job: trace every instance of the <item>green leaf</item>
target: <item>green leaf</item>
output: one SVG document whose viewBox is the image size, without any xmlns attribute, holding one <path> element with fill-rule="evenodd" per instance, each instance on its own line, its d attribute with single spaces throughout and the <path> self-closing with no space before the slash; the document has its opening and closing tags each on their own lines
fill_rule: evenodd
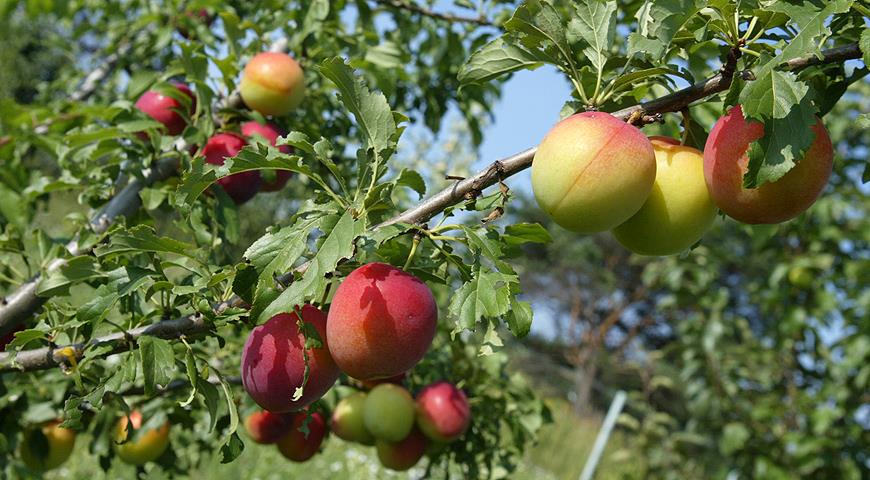
<svg viewBox="0 0 870 480">
<path fill-rule="evenodd" d="M 243 300 L 249 304 L 253 303 L 256 287 L 258 283 L 258 273 L 256 269 L 248 265 L 244 265 L 238 268 L 234 277 L 232 286 L 233 292 Z"/>
<path fill-rule="evenodd" d="M 146 396 L 154 396 L 156 384 L 164 385 L 168 384 L 175 369 L 175 358 L 171 343 L 166 340 L 150 336 L 142 336 L 138 341 L 138 350 L 143 373 L 144 389 Z"/>
<path fill-rule="evenodd" d="M 325 287 L 326 281 L 325 276 L 334 271 L 339 261 L 352 256 L 356 239 L 362 232 L 364 228 L 363 222 L 355 221 L 351 212 L 344 213 L 327 236 L 301 278 L 295 281 L 280 294 L 259 316 L 259 324 L 279 313 L 292 312 L 296 306 L 300 306 Z"/>
<path fill-rule="evenodd" d="M 567 38 L 565 34 L 566 30 L 565 20 L 562 16 L 548 1 L 527 1 L 518 7 L 511 18 L 503 26 L 508 31 L 522 33 L 522 43 L 528 47 L 541 47 L 543 43 L 548 42 L 564 52 L 570 52 Z"/>
<path fill-rule="evenodd" d="M 244 444 L 237 433 L 234 432 L 229 438 L 226 443 L 222 445 L 220 450 L 221 454 L 221 463 L 224 464 L 234 461 L 244 450 Z"/>
<path fill-rule="evenodd" d="M 829 19 L 835 14 L 848 11 L 853 1 L 849 0 L 828 0 L 824 2 L 791 2 L 781 1 L 771 2 L 768 7 L 770 11 L 782 13 L 789 16 L 797 27 L 798 33 L 787 41 L 783 47 L 781 53 L 774 58 L 769 64 L 769 68 L 777 66 L 789 60 L 812 53 L 817 55 L 820 51 L 820 44 L 818 40 L 821 36 L 830 34 Z"/>
<path fill-rule="evenodd" d="M 244 257 L 249 260 L 259 273 L 259 281 L 264 282 L 270 280 L 276 274 L 284 273 L 290 269 L 307 249 L 307 241 L 311 232 L 323 218 L 322 216 L 303 217 L 293 225 L 282 228 L 276 232 L 269 232 L 258 239 L 245 251 Z"/>
<path fill-rule="evenodd" d="M 219 394 L 216 386 L 211 383 L 206 379 L 201 377 L 196 380 L 197 383 L 196 390 L 202 397 L 210 418 L 209 427 L 210 432 L 214 431 L 218 420 Z"/>
<path fill-rule="evenodd" d="M 548 230 L 538 223 L 516 223 L 518 224 L 509 225 L 505 227 L 504 235 L 502 236 L 508 244 L 517 245 L 525 243 L 539 243 L 544 244 L 552 242 L 552 238 Z"/>
<path fill-rule="evenodd" d="M 421 175 L 417 172 L 406 168 L 403 168 L 393 183 L 397 186 L 402 186 L 409 187 L 420 195 L 420 199 L 426 192 L 426 186 L 425 181 Z"/>
<path fill-rule="evenodd" d="M 191 404 L 196 397 L 197 391 L 198 381 L 200 377 L 197 369 L 196 360 L 191 350 L 187 349 L 185 356 L 185 370 L 191 386 L 191 390 L 190 395 L 187 400 L 180 402 L 178 406 L 185 407 Z"/>
<path fill-rule="evenodd" d="M 37 293 L 39 296 L 50 297 L 59 295 L 63 292 L 67 291 L 70 285 L 101 276 L 99 270 L 99 266 L 94 258 L 90 256 L 80 256 L 69 259 L 61 268 L 54 271 L 41 281 L 38 286 Z"/>
<path fill-rule="evenodd" d="M 810 127 L 816 123 L 815 109 L 811 102 L 808 85 L 797 80 L 793 73 L 765 69 L 761 76 L 746 86 L 741 93 L 740 99 L 745 117 L 764 121 L 764 136 L 750 145 L 748 153 L 749 159 L 748 171 L 744 177 L 744 185 L 750 189 L 779 179 L 792 168 L 812 143 L 815 136 Z"/>
<path fill-rule="evenodd" d="M 651 77 L 672 74 L 679 74 L 675 70 L 665 67 L 655 67 L 635 71 L 619 77 L 614 81 L 611 88 L 613 92 L 619 92 L 624 90 L 633 88 L 639 81 Z"/>
<path fill-rule="evenodd" d="M 863 54 L 863 60 L 866 66 L 870 66 L 870 29 L 864 29 L 859 40 L 859 47 Z"/>
<path fill-rule="evenodd" d="M 586 42 L 588 47 L 583 50 L 584 54 L 596 70 L 600 79 L 605 67 L 609 51 L 614 42 L 616 19 L 616 2 L 612 0 L 605 2 L 598 0 L 585 0 L 575 5 L 575 14 L 569 23 L 567 33 L 569 42 L 579 38 Z"/>
<path fill-rule="evenodd" d="M 643 52 L 656 59 L 663 57 L 670 48 L 672 42 L 676 35 L 691 18 L 698 13 L 705 3 L 694 0 L 658 0 L 654 1 L 648 1 L 636 12 L 637 24 L 637 31 L 630 34 L 628 40 L 628 56 Z"/>
<path fill-rule="evenodd" d="M 105 318 L 109 310 L 119 298 L 118 291 L 107 285 L 103 285 L 98 288 L 94 294 L 93 298 L 80 307 L 77 312 L 76 317 L 79 321 L 86 322 L 93 324 Z"/>
<path fill-rule="evenodd" d="M 105 247 L 98 248 L 96 253 L 98 257 L 114 254 L 137 252 L 171 253 L 191 257 L 195 251 L 194 246 L 168 237 L 157 236 L 153 228 L 143 225 L 138 225 L 126 231 L 120 231 L 113 233 L 111 243 Z"/>
<path fill-rule="evenodd" d="M 507 313 L 510 305 L 510 291 L 509 286 L 511 279 L 507 276 L 497 272 L 482 270 L 478 262 L 472 272 L 472 278 L 456 291 L 452 298 L 448 308 L 449 315 L 455 320 L 456 326 L 452 333 L 457 333 L 465 329 L 472 329 L 484 318 L 494 318 L 499 317 Z"/>
<path fill-rule="evenodd" d="M 505 316 L 505 320 L 510 330 L 515 337 L 520 338 L 527 336 L 530 331 L 533 318 L 533 311 L 530 303 L 518 300 L 513 296 L 510 301 L 510 309 Z"/>
<path fill-rule="evenodd" d="M 500 36 L 473 53 L 459 71 L 458 78 L 462 84 L 481 84 L 522 69 L 533 70 L 543 65 L 544 60 L 536 55 L 533 51 L 527 50 L 507 42 Z"/>
<path fill-rule="evenodd" d="M 332 58 L 324 61 L 319 68 L 320 72 L 336 85 L 340 93 L 340 97 L 346 108 L 354 115 L 357 125 L 363 133 L 367 149 L 372 147 L 377 155 L 391 146 L 391 140 L 396 133 L 397 126 L 386 98 L 383 94 L 369 91 L 358 78 L 354 76 L 352 68 L 339 58 Z"/>
<path fill-rule="evenodd" d="M 719 447 L 720 451 L 725 455 L 730 455 L 743 448 L 746 442 L 750 437 L 750 432 L 744 424 L 733 422 L 728 424 L 724 427 Z"/>
<path fill-rule="evenodd" d="M 46 332 L 36 329 L 27 329 L 15 333 L 12 341 L 5 346 L 8 351 L 19 347 L 23 347 L 32 342 L 38 340 L 44 340 L 48 338 Z"/>
<path fill-rule="evenodd" d="M 28 203 L 23 199 L 21 195 L 0 182 L 0 216 L 10 223 L 14 224 L 20 228 L 24 228 L 27 224 L 29 215 L 28 212 Z"/>
</svg>

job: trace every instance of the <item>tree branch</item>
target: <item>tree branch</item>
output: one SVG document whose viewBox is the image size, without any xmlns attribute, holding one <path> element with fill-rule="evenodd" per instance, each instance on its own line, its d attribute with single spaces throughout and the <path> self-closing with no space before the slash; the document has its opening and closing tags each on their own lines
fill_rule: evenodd
<svg viewBox="0 0 870 480">
<path fill-rule="evenodd" d="M 445 189 L 414 207 L 374 227 L 378 228 L 398 223 L 421 223 L 427 221 L 447 208 L 464 200 L 473 199 L 486 188 L 529 167 L 537 148 L 532 148 L 495 162 L 479 172 Z M 731 78 L 724 78 L 719 74 L 709 79 L 663 97 L 615 112 L 614 116 L 626 120 L 632 116 L 679 111 L 696 101 L 726 90 Z M 26 371 L 46 369 L 63 364 L 65 360 L 58 353 L 61 348 L 45 348 L 21 351 L 17 356 L 16 361 L 20 368 L 12 367 L 12 354 L 0 352 L 0 373 L 18 370 Z M 183 334 L 192 334 L 206 331 L 209 327 L 199 316 L 193 316 L 161 322 L 129 332 L 134 340 L 143 335 L 153 335 L 162 338 L 176 338 Z M 788 62 L 788 68 L 794 70 L 823 63 L 833 63 L 859 57 L 861 53 L 856 46 L 847 46 L 823 51 L 820 58 L 810 55 Z M 124 350 L 130 345 L 123 334 L 114 334 L 92 340 L 87 345 L 108 345 L 112 347 L 104 356 Z M 242 305 L 242 301 L 236 295 L 229 300 L 215 306 L 215 310 Z M 86 345 L 74 343 L 73 348 L 77 357 L 81 359 Z M 287 281 L 293 278 L 293 272 L 289 272 L 278 278 Z M 308 264 L 299 266 L 295 271 L 304 271 Z M 0 313 L 10 305 L 8 301 Z"/>
<path fill-rule="evenodd" d="M 101 356 L 105 356 L 126 351 L 137 345 L 136 340 L 144 335 L 153 336 L 164 339 L 176 339 L 182 336 L 191 336 L 208 331 L 212 327 L 201 314 L 172 320 L 163 321 L 124 332 L 119 332 L 96 338 L 86 343 L 79 343 L 57 347 L 49 347 L 20 351 L 16 357 L 7 352 L 0 353 L 0 373 L 12 372 L 17 370 L 24 371 L 42 370 L 59 366 L 67 366 L 67 353 L 73 353 L 77 359 L 81 359 L 87 349 L 97 347 L 109 347 Z"/>
<path fill-rule="evenodd" d="M 414 207 L 376 226 L 378 228 L 398 223 L 421 223 L 427 221 L 448 207 L 465 200 L 475 198 L 484 189 L 531 166 L 536 151 L 535 147 L 494 162 L 479 172 L 441 191 Z M 731 78 L 718 74 L 710 78 L 668 95 L 614 112 L 611 115 L 626 121 L 633 116 L 639 116 L 680 111 L 694 102 L 727 90 L 731 82 Z M 790 70 L 799 70 L 809 66 L 827 63 L 838 63 L 848 59 L 858 58 L 862 55 L 856 43 L 823 51 L 820 57 L 809 55 L 788 61 L 786 67 Z"/>
<path fill-rule="evenodd" d="M 455 15 L 436 12 L 425 8 L 406 0 L 375 0 L 375 3 L 399 9 L 405 10 L 428 17 L 453 23 L 467 23 L 482 26 L 496 26 L 483 16 L 475 17 L 467 17 Z"/>
</svg>

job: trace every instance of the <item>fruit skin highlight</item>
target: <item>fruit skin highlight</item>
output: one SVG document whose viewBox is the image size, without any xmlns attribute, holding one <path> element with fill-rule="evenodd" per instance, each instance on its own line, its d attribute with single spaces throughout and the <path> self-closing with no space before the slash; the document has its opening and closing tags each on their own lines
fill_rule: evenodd
<svg viewBox="0 0 870 480">
<path fill-rule="evenodd" d="M 323 343 L 322 348 L 312 348 L 307 351 L 309 367 L 309 377 L 300 398 L 293 400 L 296 388 L 302 386 L 305 370 L 303 351 L 305 339 L 297 324 L 298 317 L 296 313 L 275 315 L 265 323 L 253 329 L 246 340 L 241 361 L 241 373 L 243 386 L 254 401 L 261 407 L 274 413 L 280 413 L 300 410 L 324 395 L 339 377 L 340 371 L 331 357 L 327 346 L 326 327 L 326 314 L 310 304 L 301 308 L 302 320 L 314 327 Z"/>
<path fill-rule="evenodd" d="M 539 206 L 560 226 L 579 233 L 593 233 L 609 230 L 625 222 L 640 209 L 651 191 L 655 178 L 656 165 L 653 147 L 645 135 L 635 127 L 605 112 L 583 112 L 564 119 L 551 129 L 538 148 L 531 167 L 532 187 Z"/>
<path fill-rule="evenodd" d="M 142 95 L 135 103 L 135 107 L 156 121 L 164 125 L 168 134 L 173 136 L 182 133 L 187 124 L 185 117 L 178 112 L 184 108 L 181 102 L 172 97 L 155 90 L 149 90 Z M 196 110 L 196 97 L 187 85 L 176 82 L 171 83 L 176 89 L 190 98 L 190 104 L 189 115 L 192 115 Z"/>
<path fill-rule="evenodd" d="M 369 263 L 358 268 L 345 278 L 336 291 L 330 307 L 327 325 L 327 337 L 331 354 L 339 368 L 350 376 L 360 380 L 366 380 L 396 376 L 412 368 L 424 355 L 430 346 L 435 334 L 438 313 L 435 300 L 427 285 L 414 276 L 388 264 L 380 263 Z"/>
<path fill-rule="evenodd" d="M 405 438 L 414 426 L 415 418 L 415 403 L 409 392 L 402 387 L 392 384 L 382 384 L 374 388 L 368 395 L 363 407 L 363 418 L 366 429 L 378 440 L 383 440 L 389 442 L 397 442 Z"/>
<path fill-rule="evenodd" d="M 259 112 L 264 115 L 282 116 L 288 113 L 299 105 L 304 97 L 305 89 L 303 70 L 295 60 L 285 53 L 269 52 L 258 53 L 244 68 L 239 89 L 244 103 L 250 108 Z"/>
<path fill-rule="evenodd" d="M 751 224 L 776 224 L 792 219 L 809 208 L 819 197 L 831 174 L 833 161 L 833 145 L 820 119 L 812 128 L 815 138 L 802 159 L 797 162 L 796 166 L 775 182 L 764 184 L 757 188 L 748 189 L 743 187 L 743 178 L 748 166 L 747 150 L 751 143 L 763 137 L 765 128 L 761 122 L 745 120 L 741 105 L 737 105 L 717 121 L 710 133 L 704 149 L 704 173 L 708 189 L 714 202 L 724 213 L 738 221 Z"/>
<path fill-rule="evenodd" d="M 338 403 L 333 411 L 330 424 L 331 429 L 334 434 L 345 441 L 356 442 L 365 445 L 374 445 L 374 438 L 370 432 L 365 427 L 363 410 L 368 395 L 364 392 L 357 392 L 344 398 Z"/>
<path fill-rule="evenodd" d="M 390 442 L 379 440 L 376 443 L 376 449 L 378 457 L 384 467 L 397 471 L 405 471 L 416 465 L 425 453 L 428 445 L 427 439 L 418 429 L 414 428 L 407 437 L 397 442 Z"/>
<path fill-rule="evenodd" d="M 237 173 L 221 178 L 216 181 L 232 199 L 237 205 L 245 203 L 256 195 L 260 188 L 262 180 L 260 172 L 251 170 Z M 207 163 L 215 165 L 223 165 L 226 158 L 236 156 L 247 143 L 245 139 L 234 133 L 225 132 L 216 134 L 209 139 L 201 153 L 206 159 Z"/>
<path fill-rule="evenodd" d="M 613 230 L 614 237 L 629 250 L 642 255 L 669 255 L 681 252 L 695 244 L 712 225 L 716 215 L 716 207 L 709 194 L 704 178 L 703 153 L 692 147 L 681 145 L 676 140 L 666 137 L 650 137 L 657 163 L 655 183 L 648 198 L 640 210 L 628 220 Z"/>
<path fill-rule="evenodd" d="M 70 456 L 74 447 L 76 436 L 76 431 L 60 427 L 61 420 L 53 420 L 35 428 L 27 430 L 19 447 L 22 461 L 33 471 L 42 472 L 56 468 L 64 463 Z M 40 449 L 47 446 L 47 451 L 33 451 L 38 445 Z M 36 437 L 41 434 L 45 442 L 44 444 Z"/>
<path fill-rule="evenodd" d="M 278 449 L 283 456 L 294 462 L 302 462 L 306 461 L 312 457 L 318 452 L 323 441 L 326 435 L 326 425 L 323 416 L 316 412 L 311 414 L 310 419 L 307 424 L 309 431 L 308 436 L 299 430 L 305 422 L 308 415 L 306 412 L 299 412 L 293 416 L 293 420 L 289 430 L 283 437 L 278 440 L 276 444 Z"/>
<path fill-rule="evenodd" d="M 257 134 L 267 140 L 270 145 L 276 146 L 277 138 L 286 134 L 280 128 L 273 124 L 269 123 L 263 124 L 253 121 L 249 121 L 241 124 L 241 132 L 243 136 L 250 138 Z M 274 179 L 268 181 L 264 178 L 260 188 L 260 192 L 272 192 L 281 190 L 286 184 L 290 177 L 291 172 L 286 170 L 274 170 Z M 290 154 L 294 151 L 289 145 L 283 145 L 277 148 L 283 153 Z"/>
<path fill-rule="evenodd" d="M 138 433 L 134 439 L 124 442 L 128 437 L 127 427 L 128 417 L 123 415 L 117 424 L 116 431 L 116 451 L 119 458 L 129 464 L 141 466 L 148 462 L 156 460 L 163 454 L 169 445 L 169 435 L 170 425 L 168 421 L 158 428 Z M 144 422 L 141 412 L 135 410 L 129 414 L 129 420 L 135 429 L 141 428 Z"/>
<path fill-rule="evenodd" d="M 465 432 L 470 425 L 471 413 L 469 402 L 464 392 L 447 381 L 439 381 L 426 386 L 417 394 L 416 405 L 416 416 L 417 424 L 425 436 L 434 441 L 442 443 L 448 443 L 459 439 Z"/>
</svg>

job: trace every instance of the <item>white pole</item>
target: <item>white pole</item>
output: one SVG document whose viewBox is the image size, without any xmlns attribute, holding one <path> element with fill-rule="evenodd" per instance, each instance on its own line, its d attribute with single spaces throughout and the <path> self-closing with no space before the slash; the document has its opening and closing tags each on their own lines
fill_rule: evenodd
<svg viewBox="0 0 870 480">
<path fill-rule="evenodd" d="M 603 453 L 615 423 L 624 406 L 626 399 L 626 393 L 620 389 L 616 394 L 610 406 L 604 421 L 595 441 L 593 448 L 580 475 L 579 480 L 591 480 L 593 476 L 600 458 Z"/>
</svg>

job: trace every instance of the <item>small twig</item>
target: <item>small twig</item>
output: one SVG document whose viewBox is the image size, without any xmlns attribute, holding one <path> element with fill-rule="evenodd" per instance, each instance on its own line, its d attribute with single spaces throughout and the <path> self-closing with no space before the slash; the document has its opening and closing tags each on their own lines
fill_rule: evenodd
<svg viewBox="0 0 870 480">
<path fill-rule="evenodd" d="M 435 19 L 446 21 L 453 23 L 467 23 L 482 26 L 496 26 L 486 18 L 482 16 L 478 17 L 467 17 L 456 15 L 441 13 L 430 10 L 405 0 L 375 0 L 376 3 L 412 12 Z"/>
</svg>

